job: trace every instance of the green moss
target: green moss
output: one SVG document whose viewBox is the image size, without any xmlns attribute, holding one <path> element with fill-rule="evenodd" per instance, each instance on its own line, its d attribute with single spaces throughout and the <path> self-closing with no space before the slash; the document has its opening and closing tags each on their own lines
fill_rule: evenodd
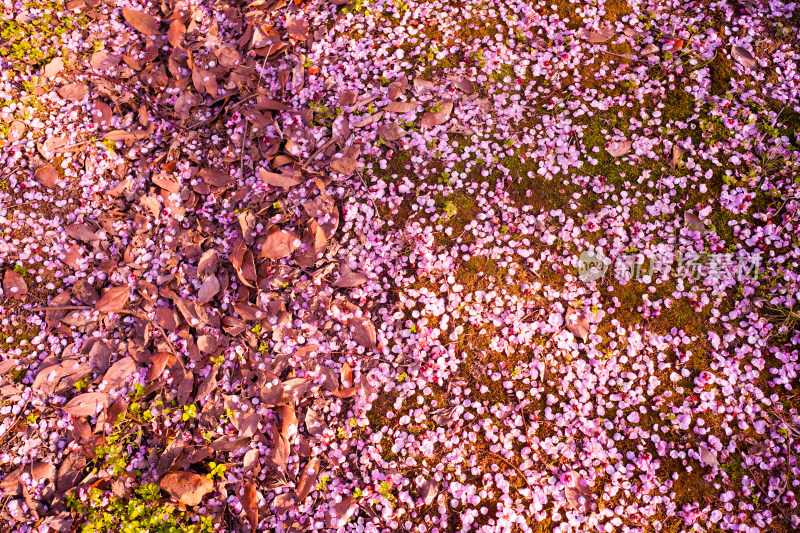
<svg viewBox="0 0 800 533">
<path fill-rule="evenodd" d="M 117 531 L 123 533 L 137 533 L 141 531 L 149 531 L 153 533 L 204 533 L 213 531 L 212 517 L 200 517 L 200 524 L 192 523 L 188 513 L 162 501 L 158 484 L 150 483 L 136 488 L 130 498 L 124 499 L 109 495 L 93 487 L 86 501 L 81 500 L 72 495 L 67 495 L 67 506 L 84 520 L 83 524 L 78 526 L 82 533 L 105 533 L 109 531 Z"/>
</svg>

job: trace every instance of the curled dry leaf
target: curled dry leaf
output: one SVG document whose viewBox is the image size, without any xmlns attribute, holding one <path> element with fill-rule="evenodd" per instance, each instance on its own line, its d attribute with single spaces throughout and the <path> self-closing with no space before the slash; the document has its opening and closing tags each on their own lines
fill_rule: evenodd
<svg viewBox="0 0 800 533">
<path fill-rule="evenodd" d="M 53 165 L 48 163 L 34 172 L 34 177 L 39 183 L 48 188 L 56 188 L 56 182 L 59 176 L 58 172 Z"/>
<path fill-rule="evenodd" d="M 286 174 L 270 172 L 262 168 L 259 168 L 259 177 L 266 183 L 277 187 L 288 188 L 301 184 L 300 180 L 295 177 Z"/>
<path fill-rule="evenodd" d="M 565 497 L 570 506 L 577 511 L 583 514 L 590 512 L 591 508 L 591 504 L 593 497 L 585 480 L 578 474 L 573 471 L 572 475 L 574 482 L 565 488 Z"/>
<path fill-rule="evenodd" d="M 352 157 L 340 157 L 342 158 L 332 159 L 330 163 L 330 168 L 334 171 L 341 174 L 345 175 L 349 175 L 353 173 L 357 168 L 357 162 L 356 158 Z"/>
<path fill-rule="evenodd" d="M 160 35 L 158 20 L 151 15 L 125 7 L 123 10 L 123 19 L 135 29 L 141 33 L 147 35 Z"/>
<path fill-rule="evenodd" d="M 198 505 L 202 501 L 203 497 L 213 490 L 214 484 L 212 480 L 204 476 L 186 471 L 172 472 L 165 475 L 159 483 L 160 488 L 167 492 L 174 498 L 185 505 L 192 506 Z"/>
<path fill-rule="evenodd" d="M 717 458 L 716 453 L 711 450 L 704 445 L 701 444 L 699 447 L 699 454 L 701 462 L 706 466 L 719 467 L 720 464 Z"/>
<path fill-rule="evenodd" d="M 2 284 L 5 297 L 23 300 L 26 298 L 28 291 L 27 285 L 23 278 L 23 276 L 16 272 L 10 269 L 5 271 Z"/>
<path fill-rule="evenodd" d="M 68 402 L 62 409 L 62 410 L 71 415 L 77 417 L 82 417 L 95 415 L 108 406 L 108 395 L 100 392 L 91 392 L 79 395 Z"/>
<path fill-rule="evenodd" d="M 420 122 L 420 126 L 423 128 L 431 128 L 442 124 L 447 121 L 453 109 L 453 101 L 448 99 L 440 102 L 431 110 L 424 113 Z"/>
<path fill-rule="evenodd" d="M 376 329 L 372 321 L 365 317 L 355 317 L 348 320 L 348 326 L 353 340 L 358 344 L 367 348 L 374 348 L 377 346 L 376 333 Z"/>
<path fill-rule="evenodd" d="M 750 69 L 755 69 L 757 66 L 757 61 L 750 51 L 743 47 L 739 46 L 732 46 L 732 56 L 737 62 L 746 67 Z"/>
<path fill-rule="evenodd" d="M 399 139 L 405 136 L 407 132 L 400 128 L 400 127 L 397 123 L 391 122 L 393 123 L 384 123 L 379 126 L 377 132 L 380 137 L 385 141 L 394 141 Z"/>
<path fill-rule="evenodd" d="M 415 101 L 409 102 L 393 102 L 389 104 L 383 108 L 385 112 L 404 113 L 408 113 L 415 110 L 419 105 L 419 103 Z"/>
<path fill-rule="evenodd" d="M 430 505 L 433 501 L 438 493 L 439 489 L 438 483 L 432 478 L 425 482 L 421 488 L 421 495 L 424 501 L 424 505 Z"/>
<path fill-rule="evenodd" d="M 128 302 L 130 291 L 130 287 L 126 285 L 124 286 L 119 286 L 108 289 L 95 304 L 95 310 L 101 312 L 111 312 L 123 309 Z"/>
<path fill-rule="evenodd" d="M 343 263 L 341 269 L 341 276 L 332 284 L 336 287 L 345 288 L 351 288 L 360 286 L 368 280 L 367 276 L 364 273 L 356 271 L 352 271 L 346 263 Z"/>
<path fill-rule="evenodd" d="M 311 490 L 315 487 L 321 463 L 321 460 L 317 457 L 312 457 L 306 466 L 303 471 L 298 484 L 296 494 L 297 502 L 300 503 L 310 494 Z"/>
<path fill-rule="evenodd" d="M 67 234 L 74 239 L 79 241 L 88 242 L 98 240 L 98 237 L 95 232 L 90 229 L 86 224 L 78 223 L 68 225 L 64 228 Z"/>
<path fill-rule="evenodd" d="M 607 41 L 613 37 L 616 33 L 612 27 L 608 25 L 604 25 L 604 26 L 597 30 L 584 30 L 583 33 L 584 37 L 588 40 L 588 42 L 593 44 L 600 43 Z"/>
<path fill-rule="evenodd" d="M 246 514 L 247 519 L 251 527 L 251 532 L 255 532 L 258 525 L 258 492 L 255 485 L 252 481 L 244 482 L 242 503 Z"/>
<path fill-rule="evenodd" d="M 293 253 L 300 243 L 298 235 L 290 231 L 282 230 L 273 224 L 267 231 L 267 236 L 261 248 L 260 256 L 275 260 L 287 257 Z"/>
<path fill-rule="evenodd" d="M 570 308 L 567 312 L 565 319 L 567 329 L 576 337 L 581 338 L 584 342 L 588 339 L 589 331 L 589 325 L 588 320 L 576 311 Z"/>
<path fill-rule="evenodd" d="M 416 92 L 421 95 L 426 94 L 432 92 L 435 86 L 434 82 L 417 77 L 413 81 L 414 87 Z"/>
<path fill-rule="evenodd" d="M 684 225 L 688 228 L 700 232 L 705 232 L 707 228 L 703 222 L 698 216 L 693 213 L 689 211 L 685 211 L 684 216 Z"/>
<path fill-rule="evenodd" d="M 59 88 L 57 92 L 61 97 L 69 101 L 73 101 L 73 102 L 82 100 L 88 93 L 88 88 L 85 84 L 79 83 L 70 83 Z"/>
<path fill-rule="evenodd" d="M 616 157 L 620 157 L 628 153 L 632 148 L 632 141 L 614 141 L 616 142 L 611 142 L 606 145 L 606 150 L 611 156 Z"/>
</svg>

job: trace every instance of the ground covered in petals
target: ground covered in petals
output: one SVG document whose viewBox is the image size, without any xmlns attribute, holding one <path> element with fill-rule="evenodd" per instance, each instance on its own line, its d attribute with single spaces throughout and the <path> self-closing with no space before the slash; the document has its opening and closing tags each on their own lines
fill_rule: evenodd
<svg viewBox="0 0 800 533">
<path fill-rule="evenodd" d="M 420 1 L 412 0 L 122 0 L 1 0 L 0 54 L 0 530 L 20 532 L 346 531 L 351 532 L 787 532 L 800 530 L 800 382 L 800 5 L 783 0 L 657 1 L 623 0 Z"/>
</svg>

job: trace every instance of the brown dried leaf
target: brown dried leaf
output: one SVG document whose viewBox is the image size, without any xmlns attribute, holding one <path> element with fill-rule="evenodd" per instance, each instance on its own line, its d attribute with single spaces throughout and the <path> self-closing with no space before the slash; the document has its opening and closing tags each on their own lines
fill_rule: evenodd
<svg viewBox="0 0 800 533">
<path fill-rule="evenodd" d="M 181 503 L 188 506 L 194 506 L 200 504 L 204 496 L 213 490 L 214 484 L 212 480 L 204 476 L 186 471 L 174 472 L 166 474 L 159 484 L 160 488 L 167 492 Z"/>
<path fill-rule="evenodd" d="M 611 142 L 606 145 L 606 150 L 611 156 L 616 157 L 620 157 L 626 154 L 631 150 L 632 146 L 632 141 L 620 141 L 618 142 Z"/>
<path fill-rule="evenodd" d="M 440 102 L 435 110 L 424 113 L 420 122 L 421 128 L 431 128 L 445 123 L 448 119 L 453 109 L 453 101 L 448 99 Z"/>
<path fill-rule="evenodd" d="M 435 479 L 431 478 L 425 482 L 421 488 L 421 495 L 424 501 L 424 505 L 430 505 L 433 501 L 438 493 L 439 489 L 438 484 Z"/>
<path fill-rule="evenodd" d="M 295 249 L 299 246 L 300 242 L 298 235 L 293 232 L 282 230 L 273 224 L 268 230 L 267 237 L 262 246 L 260 256 L 275 260 L 287 257 L 293 253 Z"/>
<path fill-rule="evenodd" d="M 165 369 L 170 359 L 170 353 L 163 351 L 159 351 L 153 355 L 151 362 L 151 366 L 148 370 L 145 379 L 148 383 L 159 378 Z"/>
<path fill-rule="evenodd" d="M 350 157 L 343 157 L 339 158 L 330 160 L 330 166 L 331 170 L 344 175 L 348 175 L 353 173 L 357 168 L 357 162 L 356 158 Z"/>
<path fill-rule="evenodd" d="M 141 33 L 147 35 L 160 35 L 158 20 L 151 15 L 125 7 L 123 10 L 123 19 L 135 29 Z"/>
<path fill-rule="evenodd" d="M 128 302 L 130 291 L 130 287 L 126 285 L 109 288 L 102 296 L 95 305 L 95 310 L 102 312 L 111 312 L 123 309 Z"/>
<path fill-rule="evenodd" d="M 300 503 L 304 501 L 316 484 L 316 482 L 319 472 L 321 461 L 318 457 L 312 457 L 306 466 L 303 471 L 298 484 L 296 494 L 297 502 Z"/>
<path fill-rule="evenodd" d="M 170 44 L 174 47 L 178 47 L 182 45 L 184 37 L 186 32 L 186 28 L 182 21 L 176 19 L 171 22 L 167 32 L 167 39 Z"/>
<path fill-rule="evenodd" d="M 107 70 L 115 67 L 120 63 L 121 59 L 119 56 L 103 51 L 98 51 L 93 53 L 89 61 L 91 67 L 98 70 Z"/>
<path fill-rule="evenodd" d="M 607 41 L 613 37 L 616 33 L 614 29 L 610 26 L 606 25 L 597 30 L 584 30 L 583 33 L 584 37 L 588 40 L 588 42 L 593 44 L 600 43 Z"/>
<path fill-rule="evenodd" d="M 685 211 L 684 216 L 684 226 L 696 231 L 701 232 L 705 232 L 707 229 L 704 223 L 698 216 L 694 214 L 689 211 Z"/>
<path fill-rule="evenodd" d="M 51 189 L 56 187 L 56 182 L 59 176 L 58 172 L 53 165 L 49 163 L 38 169 L 34 174 L 35 179 L 44 186 Z"/>
<path fill-rule="evenodd" d="M 567 329 L 577 338 L 581 338 L 584 342 L 588 339 L 589 331 L 589 324 L 587 319 L 570 307 L 566 314 L 565 320 Z"/>
<path fill-rule="evenodd" d="M 407 132 L 402 129 L 397 123 L 392 122 L 390 123 L 384 123 L 379 126 L 377 130 L 378 135 L 385 141 L 394 141 L 399 139 L 405 136 Z"/>
<path fill-rule="evenodd" d="M 57 93 L 63 98 L 69 101 L 79 101 L 88 95 L 88 87 L 84 84 L 75 82 L 65 85 L 58 89 Z"/>
<path fill-rule="evenodd" d="M 377 344 L 376 335 L 376 329 L 372 321 L 365 317 L 355 317 L 348 320 L 348 326 L 353 340 L 358 344 L 367 348 L 376 348 Z"/>
<path fill-rule="evenodd" d="M 24 300 L 26 298 L 28 291 L 27 285 L 22 275 L 10 269 L 5 271 L 2 285 L 4 294 L 8 298 L 12 298 L 20 300 Z"/>
<path fill-rule="evenodd" d="M 66 413 L 76 417 L 82 417 L 95 415 L 108 406 L 108 395 L 100 392 L 92 392 L 79 395 L 68 402 L 62 409 Z"/>
<path fill-rule="evenodd" d="M 217 276 L 212 274 L 213 275 L 208 276 L 202 284 L 198 292 L 198 296 L 197 303 L 204 304 L 209 302 L 219 293 L 221 286 Z"/>
<path fill-rule="evenodd" d="M 417 93 L 421 95 L 426 94 L 432 92 L 435 87 L 435 83 L 418 77 L 413 80 L 414 87 Z"/>
<path fill-rule="evenodd" d="M 270 172 L 262 168 L 259 168 L 259 177 L 266 183 L 277 187 L 288 188 L 301 184 L 300 180 L 293 176 L 285 174 Z"/>
<path fill-rule="evenodd" d="M 755 69 L 758 65 L 756 59 L 750 51 L 743 47 L 739 46 L 733 46 L 731 52 L 732 56 L 737 62 L 746 67 L 750 69 Z"/>
<path fill-rule="evenodd" d="M 332 284 L 336 287 L 345 288 L 351 288 L 360 286 L 368 280 L 367 276 L 363 273 L 356 271 L 352 271 L 346 263 L 343 263 L 341 269 L 341 276 Z"/>
<path fill-rule="evenodd" d="M 256 531 L 258 524 L 258 492 L 255 485 L 252 481 L 244 482 L 242 503 L 246 514 L 247 519 L 251 527 L 251 533 Z"/>
<path fill-rule="evenodd" d="M 64 63 L 62 58 L 57 57 L 52 60 L 43 68 L 42 75 L 45 78 L 52 78 L 64 70 Z"/>
<path fill-rule="evenodd" d="M 393 102 L 389 104 L 383 108 L 385 112 L 404 113 L 408 113 L 415 110 L 419 106 L 419 102 L 413 101 L 409 102 Z"/>
<path fill-rule="evenodd" d="M 309 26 L 308 22 L 301 18 L 291 14 L 287 15 L 286 27 L 288 35 L 292 38 L 298 40 L 303 40 L 307 38 L 309 30 Z"/>
<path fill-rule="evenodd" d="M 65 228 L 66 233 L 71 237 L 79 241 L 88 242 L 98 240 L 98 237 L 95 232 L 90 229 L 86 224 L 78 223 L 67 225 Z"/>
</svg>

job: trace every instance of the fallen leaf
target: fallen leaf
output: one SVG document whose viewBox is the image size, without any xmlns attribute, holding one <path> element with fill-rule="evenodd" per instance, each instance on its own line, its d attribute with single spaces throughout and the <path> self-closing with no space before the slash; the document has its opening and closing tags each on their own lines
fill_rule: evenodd
<svg viewBox="0 0 800 533">
<path fill-rule="evenodd" d="M 423 128 L 431 128 L 442 124 L 447 121 L 453 109 L 453 101 L 448 99 L 440 102 L 437 105 L 434 109 L 423 114 L 419 125 Z"/>
<path fill-rule="evenodd" d="M 219 293 L 221 286 L 217 276 L 212 274 L 213 275 L 208 276 L 202 284 L 198 292 L 198 296 L 197 303 L 204 304 L 209 302 Z"/>
<path fill-rule="evenodd" d="M 353 340 L 358 344 L 367 348 L 374 348 L 377 346 L 376 335 L 376 329 L 372 321 L 365 317 L 354 317 L 348 321 L 348 325 Z"/>
<path fill-rule="evenodd" d="M 610 26 L 606 25 L 597 30 L 584 30 L 583 35 L 587 39 L 589 43 L 595 44 L 600 43 L 607 41 L 613 37 L 616 33 L 614 29 Z"/>
<path fill-rule="evenodd" d="M 387 112 L 404 113 L 408 113 L 415 110 L 419 106 L 419 102 L 413 101 L 411 102 L 393 102 L 384 107 L 383 110 Z"/>
<path fill-rule="evenodd" d="M 303 471 L 297 486 L 297 490 L 296 495 L 298 503 L 302 503 L 316 485 L 316 482 L 319 472 L 321 461 L 318 457 L 311 458 Z"/>
<path fill-rule="evenodd" d="M 309 30 L 309 25 L 307 21 L 295 15 L 289 14 L 287 18 L 286 26 L 287 32 L 291 38 L 298 40 L 303 40 L 307 38 Z"/>
<path fill-rule="evenodd" d="M 351 288 L 360 286 L 368 280 L 367 276 L 360 272 L 351 270 L 347 264 L 343 264 L 341 270 L 341 276 L 332 284 L 336 287 L 345 288 Z"/>
<path fill-rule="evenodd" d="M 300 180 L 293 176 L 286 174 L 270 172 L 262 168 L 259 168 L 259 177 L 266 183 L 277 187 L 288 188 L 301 184 Z"/>
<path fill-rule="evenodd" d="M 666 42 L 663 47 L 663 51 L 666 53 L 673 53 L 679 51 L 683 48 L 684 44 L 684 39 L 674 38 L 676 39 L 671 39 Z"/>
<path fill-rule="evenodd" d="M 64 70 L 64 63 L 62 58 L 57 57 L 53 59 L 43 68 L 42 75 L 45 78 L 52 78 L 54 77 Z"/>
<path fill-rule="evenodd" d="M 35 171 L 34 176 L 37 181 L 47 188 L 56 188 L 56 181 L 59 176 L 58 172 L 53 165 L 48 163 Z"/>
<path fill-rule="evenodd" d="M 689 211 L 685 211 L 684 216 L 684 226 L 696 231 L 701 232 L 705 232 L 707 229 L 704 223 L 698 216 L 694 214 Z"/>
<path fill-rule="evenodd" d="M 567 312 L 565 319 L 567 329 L 576 337 L 581 338 L 584 342 L 588 339 L 589 331 L 589 324 L 587 319 L 576 311 L 570 308 Z"/>
<path fill-rule="evenodd" d="M 119 56 L 103 51 L 98 51 L 93 53 L 89 61 L 91 67 L 98 70 L 107 70 L 115 67 L 120 63 L 121 59 Z"/>
<path fill-rule="evenodd" d="M 746 67 L 750 69 L 755 69 L 757 66 L 757 61 L 750 51 L 743 47 L 739 46 L 732 46 L 732 56 L 737 62 Z"/>
<path fill-rule="evenodd" d="M 123 10 L 123 17 L 134 29 L 146 35 L 160 35 L 158 20 L 151 15 L 125 7 Z"/>
<path fill-rule="evenodd" d="M 405 136 L 407 132 L 400 128 L 399 124 L 391 122 L 393 123 L 384 123 L 379 126 L 377 130 L 378 135 L 385 141 L 394 141 L 399 139 Z"/>
<path fill-rule="evenodd" d="M 13 298 L 19 300 L 23 300 L 26 298 L 28 291 L 27 285 L 22 275 L 10 269 L 5 271 L 2 284 L 4 295 L 9 298 Z"/>
<path fill-rule="evenodd" d="M 350 157 L 340 157 L 342 158 L 332 159 L 330 163 L 330 168 L 334 171 L 344 175 L 349 175 L 353 173 L 357 168 L 357 159 Z"/>
<path fill-rule="evenodd" d="M 213 481 L 205 476 L 186 471 L 167 473 L 161 480 L 159 484 L 160 488 L 167 492 L 181 503 L 188 506 L 194 506 L 199 504 L 202 500 L 204 496 L 212 491 L 214 487 Z"/>
<path fill-rule="evenodd" d="M 719 467 L 720 465 L 715 452 L 713 452 L 708 448 L 704 445 L 701 444 L 699 447 L 699 454 L 701 462 L 706 466 Z"/>
<path fill-rule="evenodd" d="M 95 305 L 95 310 L 102 312 L 111 312 L 123 309 L 129 300 L 130 287 L 126 285 L 109 288 L 105 293 L 104 293 Z"/>
<path fill-rule="evenodd" d="M 430 505 L 433 501 L 438 493 L 439 489 L 438 483 L 433 479 L 431 478 L 424 483 L 421 488 L 421 495 L 424 501 L 424 505 Z"/>
<path fill-rule="evenodd" d="M 74 239 L 83 242 L 91 242 L 99 239 L 97 234 L 89 228 L 86 224 L 78 223 L 68 225 L 64 228 L 67 234 Z"/>
<path fill-rule="evenodd" d="M 293 253 L 300 243 L 298 235 L 293 232 L 282 230 L 273 224 L 268 230 L 267 237 L 262 246 L 260 256 L 275 260 L 287 257 Z"/>
<path fill-rule="evenodd" d="M 435 87 L 435 85 L 432 81 L 426 80 L 418 77 L 413 80 L 414 87 L 417 93 L 421 95 L 426 94 L 432 92 Z"/>
<path fill-rule="evenodd" d="M 79 101 L 88 95 L 88 88 L 85 84 L 79 83 L 70 83 L 59 88 L 57 92 L 61 97 L 69 101 Z"/>
<path fill-rule="evenodd" d="M 258 492 L 253 481 L 244 482 L 242 503 L 246 514 L 247 519 L 250 524 L 251 533 L 256 531 L 258 524 Z"/>
<path fill-rule="evenodd" d="M 82 417 L 95 415 L 108 406 L 108 395 L 100 392 L 92 392 L 79 395 L 68 402 L 62 409 L 66 413 L 76 417 Z"/>
<path fill-rule="evenodd" d="M 620 157 L 628 153 L 632 148 L 632 141 L 619 141 L 617 142 L 611 142 L 606 145 L 606 150 L 611 156 L 616 157 Z"/>
</svg>

